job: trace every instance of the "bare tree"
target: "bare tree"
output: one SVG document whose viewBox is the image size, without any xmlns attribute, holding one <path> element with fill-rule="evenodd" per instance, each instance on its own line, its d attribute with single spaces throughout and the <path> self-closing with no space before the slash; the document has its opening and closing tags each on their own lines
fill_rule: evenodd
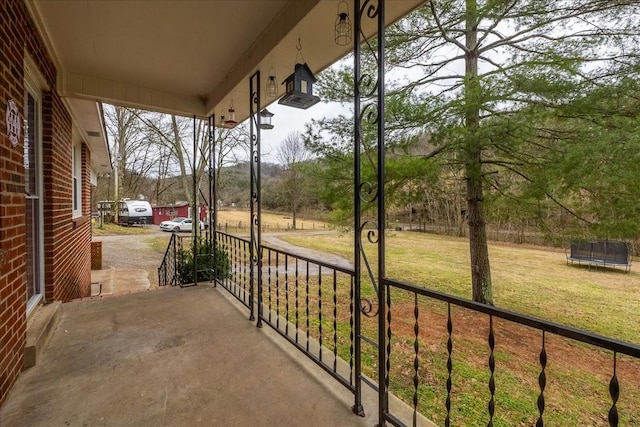
<svg viewBox="0 0 640 427">
<path fill-rule="evenodd" d="M 113 179 L 113 194 L 108 196 L 116 200 L 125 197 L 135 197 L 139 194 L 148 191 L 147 186 L 153 174 L 153 170 L 158 158 L 158 149 L 148 143 L 146 131 L 139 118 L 143 111 L 122 107 L 105 105 L 104 111 L 106 128 L 110 137 L 110 155 L 115 164 Z"/>
<path fill-rule="evenodd" d="M 217 129 L 216 138 L 214 145 L 214 150 L 215 162 L 214 167 L 215 193 L 219 199 L 224 192 L 227 185 L 222 179 L 222 172 L 223 168 L 231 166 L 247 160 L 251 149 L 251 142 L 249 132 L 246 125 L 240 125 L 232 129 Z"/>
<path fill-rule="evenodd" d="M 206 177 L 209 163 L 209 134 L 206 120 L 189 118 L 137 110 L 125 107 L 105 106 L 105 117 L 111 139 L 111 155 L 116 164 L 115 177 L 119 177 L 119 182 L 115 182 L 115 198 L 125 197 L 134 197 L 144 189 L 154 195 L 156 203 L 160 203 L 161 196 L 171 187 L 178 189 L 184 199 L 193 202 L 197 201 L 199 195 L 209 193 L 203 186 L 208 185 Z M 240 125 L 233 129 L 218 129 L 213 146 L 215 162 L 213 166 L 218 193 L 224 186 L 221 179 L 221 169 L 247 159 L 250 146 L 250 140 L 246 126 Z M 196 178 L 196 194 L 193 194 L 193 173 Z M 194 137 L 196 145 L 194 154 Z"/>
<path fill-rule="evenodd" d="M 306 148 L 302 135 L 298 132 L 290 132 L 277 149 L 277 158 L 283 167 L 284 171 L 284 178 L 281 184 L 281 189 L 280 193 L 282 200 L 287 206 L 292 213 L 292 228 L 297 229 L 296 223 L 297 215 L 307 196 L 305 175 L 302 170 L 303 164 L 311 159 L 311 152 Z"/>
<path fill-rule="evenodd" d="M 208 163 L 209 149 L 206 121 L 199 119 L 193 119 L 171 115 L 149 113 L 137 115 L 145 126 L 149 141 L 153 141 L 159 153 L 158 174 L 165 178 L 176 174 L 179 178 L 181 192 L 186 200 L 197 201 L 197 194 L 193 195 L 193 187 L 191 177 L 195 173 L 198 188 L 203 178 L 203 173 Z M 194 137 L 196 141 L 196 152 L 194 153 L 193 146 Z M 194 167 L 194 155 L 197 160 Z"/>
</svg>

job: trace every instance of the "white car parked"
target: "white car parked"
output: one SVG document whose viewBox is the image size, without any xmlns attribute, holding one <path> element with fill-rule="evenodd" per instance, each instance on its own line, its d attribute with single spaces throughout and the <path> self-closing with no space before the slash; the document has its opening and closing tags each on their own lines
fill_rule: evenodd
<svg viewBox="0 0 640 427">
<path fill-rule="evenodd" d="M 192 231 L 192 220 L 193 219 L 189 218 L 178 217 L 171 220 L 163 221 L 160 225 L 160 229 L 164 231 L 168 231 L 173 232 Z M 203 221 L 199 221 L 199 225 L 201 230 L 205 228 L 205 225 Z"/>
</svg>

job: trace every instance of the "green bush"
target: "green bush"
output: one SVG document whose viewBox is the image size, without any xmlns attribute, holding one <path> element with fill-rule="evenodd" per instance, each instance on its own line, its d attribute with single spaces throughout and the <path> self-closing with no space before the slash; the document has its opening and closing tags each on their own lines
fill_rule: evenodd
<svg viewBox="0 0 640 427">
<path fill-rule="evenodd" d="M 199 238 L 196 242 L 196 267 L 197 281 L 210 281 L 214 279 L 222 279 L 230 277 L 231 269 L 229 260 L 227 254 L 224 250 L 217 248 L 214 252 L 214 248 L 204 238 Z M 181 250 L 178 254 L 178 269 L 182 283 L 194 283 L 194 265 L 193 246 L 189 247 Z"/>
</svg>

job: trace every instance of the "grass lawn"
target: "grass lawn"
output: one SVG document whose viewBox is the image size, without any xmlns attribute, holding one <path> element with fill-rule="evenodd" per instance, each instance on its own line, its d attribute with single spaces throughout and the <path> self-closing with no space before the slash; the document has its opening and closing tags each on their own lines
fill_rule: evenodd
<svg viewBox="0 0 640 427">
<path fill-rule="evenodd" d="M 640 272 L 606 269 L 591 270 L 582 266 L 567 266 L 564 252 L 554 249 L 503 244 L 496 243 L 489 246 L 494 298 L 496 306 L 591 331 L 603 335 L 640 344 Z M 469 249 L 467 239 L 410 232 L 394 232 L 386 236 L 386 265 L 388 277 L 471 299 L 471 282 L 469 268 Z M 352 261 L 353 255 L 352 235 L 333 235 L 283 236 L 283 240 L 293 244 L 340 255 Z M 376 263 L 375 245 L 366 244 L 371 264 Z"/>
<path fill-rule="evenodd" d="M 640 343 L 640 272 L 567 266 L 564 252 L 557 249 L 496 243 L 489 245 L 495 304 L 501 307 L 630 342 Z M 389 390 L 410 404 L 415 392 L 413 367 L 416 360 L 414 345 L 418 342 L 418 410 L 439 425 L 444 425 L 447 372 L 447 306 L 420 296 L 416 314 L 413 297 L 397 290 L 393 292 Z M 606 415 L 611 405 L 608 386 L 612 371 L 612 355 L 599 349 L 547 334 L 545 344 L 548 355 L 545 421 L 547 425 L 608 425 Z M 270 309 L 283 315 L 316 338 L 324 331 L 323 345 L 348 360 L 350 352 L 349 277 L 339 276 L 337 284 L 314 277 L 308 281 L 278 276 L 273 266 L 283 264 L 284 259 L 269 259 L 266 253 L 264 263 L 270 264 L 263 297 Z M 468 240 L 451 237 L 400 231 L 386 234 L 386 269 L 389 277 L 467 298 L 471 296 Z M 540 332 L 495 318 L 496 359 L 496 426 L 535 425 L 538 415 Z M 455 306 L 452 310 L 453 328 L 451 425 L 479 426 L 487 424 L 488 380 L 488 317 Z M 622 389 L 618 407 L 621 425 L 640 425 L 640 361 L 619 355 L 617 373 Z M 348 234 L 285 233 L 279 237 L 292 244 L 339 255 L 353 261 L 353 236 Z M 249 211 L 234 210 L 219 212 L 219 223 L 233 234 L 248 234 Z M 264 232 L 285 231 L 287 215 L 263 212 Z M 363 348 L 363 372 L 370 377 L 376 377 L 376 349 L 366 344 Z M 143 227 L 121 227 L 108 224 L 103 231 L 110 234 L 144 234 L 157 230 L 157 226 Z M 169 235 L 142 236 L 154 252 L 164 253 Z M 375 340 L 377 327 L 376 319 L 363 318 L 363 335 Z M 323 222 L 300 220 L 299 227 L 305 230 L 324 230 Z M 376 266 L 376 246 L 365 242 L 369 264 Z M 363 281 L 363 290 L 368 297 L 373 297 L 372 287 Z M 267 224 L 280 224 L 268 229 Z M 305 302 L 312 308 L 305 311 Z M 246 276 L 240 283 L 248 284 Z M 336 343 L 331 342 L 335 332 Z"/>
<path fill-rule="evenodd" d="M 102 228 L 96 223 L 92 223 L 92 233 L 94 236 L 115 235 L 127 235 L 148 234 L 159 230 L 157 225 L 131 226 L 127 227 L 111 223 L 105 223 Z"/>
<path fill-rule="evenodd" d="M 218 213 L 218 223 L 221 230 L 236 234 L 249 233 L 250 215 L 250 210 L 232 209 L 234 210 L 220 210 Z M 92 233 L 97 236 L 106 235 L 118 235 L 145 234 L 160 230 L 157 225 L 135 226 L 127 227 L 121 226 L 111 223 L 105 223 L 101 229 L 96 221 L 92 226 Z M 292 219 L 290 214 L 266 211 L 262 210 L 262 217 L 263 231 L 268 232 L 287 231 L 291 231 L 292 223 Z M 334 228 L 328 223 L 303 217 L 297 217 L 297 231 L 329 230 Z"/>
<path fill-rule="evenodd" d="M 501 307 L 630 342 L 640 343 L 640 272 L 605 269 L 591 270 L 584 267 L 567 266 L 564 252 L 560 250 L 497 243 L 489 245 L 495 304 Z M 418 354 L 418 410 L 439 425 L 444 425 L 447 370 L 446 304 L 419 297 L 419 315 L 415 315 L 413 298 L 394 290 L 391 315 L 390 391 L 409 403 L 413 400 L 416 325 L 419 325 Z M 607 414 L 611 405 L 608 386 L 612 373 L 612 354 L 547 333 L 545 344 L 548 355 L 545 422 L 549 425 L 608 425 Z M 393 232 L 386 235 L 386 269 L 389 277 L 467 298 L 471 296 L 468 240 L 457 238 L 408 232 Z M 496 426 L 534 425 L 538 416 L 537 400 L 539 395 L 538 376 L 542 370 L 539 359 L 541 337 L 538 331 L 495 318 L 496 352 Z M 488 317 L 455 306 L 452 310 L 453 324 L 452 425 L 478 426 L 487 425 L 488 379 Z M 621 425 L 640 425 L 640 361 L 619 355 L 617 373 L 622 390 L 618 406 Z M 332 235 L 282 236 L 289 243 L 339 255 L 352 260 L 352 235 Z M 365 355 L 363 370 L 368 375 L 375 375 L 375 353 Z M 363 335 L 375 338 L 375 319 L 363 319 Z M 369 262 L 376 266 L 375 246 L 366 243 Z M 348 354 L 348 348 L 340 348 L 343 357 Z"/>
</svg>

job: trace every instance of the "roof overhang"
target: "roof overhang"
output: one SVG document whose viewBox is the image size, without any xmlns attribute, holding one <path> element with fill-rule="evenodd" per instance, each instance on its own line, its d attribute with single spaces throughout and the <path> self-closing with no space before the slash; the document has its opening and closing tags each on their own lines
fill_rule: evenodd
<svg viewBox="0 0 640 427">
<path fill-rule="evenodd" d="M 90 101 L 81 99 L 65 98 L 64 101 L 71 114 L 75 128 L 75 132 L 81 140 L 85 142 L 91 153 L 91 166 L 96 173 L 112 173 L 112 166 L 107 142 L 107 138 L 103 122 L 103 113 L 101 109 L 101 105 L 94 101 Z"/>
<path fill-rule="evenodd" d="M 63 97 L 107 103 L 187 116 L 224 115 L 232 102 L 239 122 L 249 116 L 249 77 L 257 70 L 261 70 L 262 106 L 276 101 L 265 97 L 263 87 L 272 68 L 279 82 L 293 72 L 299 39 L 302 46 L 302 56 L 314 74 L 318 73 L 348 53 L 353 46 L 338 47 L 334 42 L 334 27 L 340 1 L 334 0 L 264 0 L 168 1 L 154 2 L 142 0 L 116 1 L 26 0 L 29 9 L 52 54 L 58 70 L 57 89 Z M 386 22 L 394 22 L 420 5 L 425 0 L 391 0 L 386 2 Z M 375 34 L 375 19 L 365 19 L 364 32 L 368 35 Z M 353 2 L 348 0 L 349 8 L 353 10 Z"/>
</svg>

